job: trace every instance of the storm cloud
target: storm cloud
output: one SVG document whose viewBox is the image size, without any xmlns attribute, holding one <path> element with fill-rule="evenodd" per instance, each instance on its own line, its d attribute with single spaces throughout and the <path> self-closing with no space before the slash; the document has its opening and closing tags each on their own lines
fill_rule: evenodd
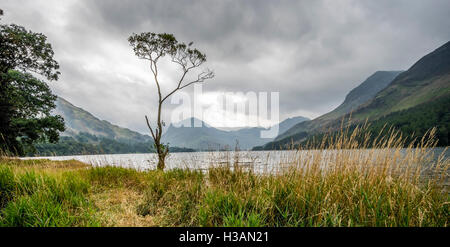
<svg viewBox="0 0 450 247">
<path fill-rule="evenodd" d="M 128 35 L 145 31 L 173 33 L 178 40 L 188 42 L 193 41 L 195 46 L 206 53 L 208 58 L 207 66 L 215 71 L 216 77 L 203 86 L 205 95 L 224 91 L 237 92 L 255 91 L 280 92 L 280 119 L 300 115 L 313 118 L 331 110 L 341 103 L 348 92 L 377 70 L 405 70 L 424 55 L 450 40 L 450 2 L 446 0 L 400 0 L 362 1 L 358 0 L 272 1 L 187 0 L 183 1 L 145 0 L 126 1 L 96 0 L 72 1 L 26 0 L 5 0 L 0 6 L 4 11 L 3 23 L 17 23 L 34 31 L 46 34 L 54 48 L 56 59 L 60 62 L 62 75 L 59 81 L 49 83 L 56 94 L 108 121 L 146 133 L 143 116 L 148 113 L 151 117 L 156 107 L 156 90 L 146 63 L 135 57 L 127 41 Z M 169 66 L 162 76 L 165 86 L 172 87 L 179 71 Z M 171 110 L 176 106 L 168 104 L 164 119 L 169 119 Z M 210 125 L 220 125 L 221 119 L 206 119 Z"/>
</svg>

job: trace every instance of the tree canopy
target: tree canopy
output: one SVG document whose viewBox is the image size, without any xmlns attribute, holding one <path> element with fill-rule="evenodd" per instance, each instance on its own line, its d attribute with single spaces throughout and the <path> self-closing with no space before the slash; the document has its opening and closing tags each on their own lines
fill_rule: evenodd
<svg viewBox="0 0 450 247">
<path fill-rule="evenodd" d="M 203 82 L 214 77 L 214 74 L 211 70 L 207 69 L 202 72 L 198 73 L 195 79 L 186 81 L 186 75 L 192 70 L 201 66 L 206 60 L 206 55 L 198 50 L 192 47 L 193 42 L 187 44 L 177 41 L 173 34 L 162 33 L 158 34 L 150 32 L 131 35 L 128 40 L 138 58 L 150 61 L 150 69 L 153 75 L 157 87 L 158 99 L 157 126 L 153 130 L 147 116 L 145 116 L 147 124 L 153 138 L 155 147 L 159 160 L 157 165 L 158 169 L 164 169 L 165 165 L 164 160 L 169 151 L 169 146 L 161 143 L 162 131 L 164 124 L 161 118 L 161 113 L 163 102 L 176 92 L 193 84 Z M 171 90 L 168 94 L 162 95 L 161 87 L 158 76 L 158 61 L 165 56 L 170 56 L 171 61 L 181 66 L 182 72 L 176 87 Z"/>
<path fill-rule="evenodd" d="M 36 78 L 33 74 L 41 75 L 48 80 L 57 80 L 59 76 L 59 64 L 53 59 L 54 53 L 51 46 L 47 41 L 47 37 L 40 33 L 35 33 L 15 24 L 7 25 L 1 24 L 0 29 L 0 149 L 3 151 L 21 154 L 37 140 L 46 140 L 52 142 L 58 141 L 59 131 L 64 131 L 64 120 L 59 116 L 52 116 L 51 111 L 55 106 L 56 97 L 44 81 Z"/>
</svg>

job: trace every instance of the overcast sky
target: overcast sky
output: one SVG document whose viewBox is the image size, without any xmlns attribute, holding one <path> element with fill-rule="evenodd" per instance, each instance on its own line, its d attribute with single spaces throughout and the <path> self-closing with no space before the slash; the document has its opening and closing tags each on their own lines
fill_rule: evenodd
<svg viewBox="0 0 450 247">
<path fill-rule="evenodd" d="M 348 92 L 377 70 L 405 70 L 424 55 L 450 40 L 450 0 L 381 0 L 275 1 L 269 0 L 242 1 L 212 0 L 196 1 L 138 0 L 134 1 L 92 0 L 63 1 L 59 0 L 2 0 L 0 7 L 5 12 L 2 22 L 20 24 L 33 31 L 45 33 L 54 49 L 56 59 L 60 64 L 62 74 L 59 81 L 49 83 L 54 92 L 102 119 L 142 132 L 147 133 L 143 116 L 148 113 L 153 119 L 156 106 L 156 90 L 147 63 L 135 57 L 127 39 L 133 32 L 162 32 L 173 33 L 179 41 L 194 42 L 194 46 L 206 53 L 208 60 L 206 66 L 214 70 L 217 76 L 202 87 L 205 95 L 201 102 L 214 106 L 217 94 L 221 92 L 280 92 L 280 119 L 296 116 L 316 117 L 331 110 L 340 104 Z M 161 83 L 170 88 L 178 76 L 176 67 L 162 68 Z M 213 115 L 204 118 L 210 125 L 219 126 L 226 120 Z M 168 104 L 164 119 L 169 120 L 171 112 L 176 106 Z"/>
</svg>

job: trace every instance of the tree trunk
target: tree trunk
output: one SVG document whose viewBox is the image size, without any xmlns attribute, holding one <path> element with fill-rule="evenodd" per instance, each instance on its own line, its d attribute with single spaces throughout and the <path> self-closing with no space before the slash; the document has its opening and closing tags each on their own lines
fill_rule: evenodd
<svg viewBox="0 0 450 247">
<path fill-rule="evenodd" d="M 162 170 L 165 168 L 165 158 L 168 152 L 166 150 L 168 149 L 161 145 L 160 140 L 160 136 L 156 138 L 159 140 L 155 140 L 155 144 L 158 157 L 158 160 L 157 169 Z"/>
<path fill-rule="evenodd" d="M 162 170 L 164 170 L 165 166 L 165 158 L 168 153 L 168 147 L 164 146 L 161 142 L 162 132 L 161 111 L 163 101 L 161 99 L 161 95 L 160 98 L 158 109 L 157 127 L 156 131 L 155 142 L 156 149 L 158 156 L 158 160 L 157 169 Z"/>
</svg>

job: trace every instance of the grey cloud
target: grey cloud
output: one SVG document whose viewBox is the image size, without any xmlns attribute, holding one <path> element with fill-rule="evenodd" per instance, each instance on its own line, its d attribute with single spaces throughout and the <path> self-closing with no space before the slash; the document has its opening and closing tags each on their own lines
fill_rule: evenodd
<svg viewBox="0 0 450 247">
<path fill-rule="evenodd" d="M 247 1 L 205 0 L 172 1 L 158 0 L 112 1 L 108 0 L 56 1 L 6 0 L 4 21 L 17 23 L 46 34 L 55 48 L 56 56 L 61 65 L 62 77 L 52 87 L 58 94 L 99 116 L 112 122 L 145 132 L 146 128 L 141 116 L 155 111 L 155 89 L 145 65 L 134 57 L 126 39 L 131 33 L 147 31 L 173 33 L 180 41 L 192 42 L 209 56 L 207 66 L 215 70 L 217 76 L 203 87 L 205 92 L 224 91 L 280 91 L 281 118 L 293 116 L 303 111 L 311 113 L 306 117 L 315 117 L 332 109 L 342 102 L 348 92 L 377 70 L 405 70 L 422 56 L 450 40 L 450 2 L 446 0 L 357 1 L 353 0 L 331 1 L 282 1 L 260 0 Z M 175 106 L 167 104 L 167 117 Z"/>
</svg>

